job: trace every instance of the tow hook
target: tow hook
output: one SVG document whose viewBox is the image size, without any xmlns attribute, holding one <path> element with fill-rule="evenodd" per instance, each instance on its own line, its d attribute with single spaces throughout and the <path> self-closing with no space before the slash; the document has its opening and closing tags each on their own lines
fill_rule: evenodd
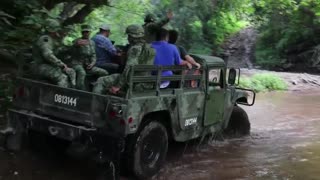
<svg viewBox="0 0 320 180">
<path fill-rule="evenodd" d="M 55 136 L 59 134 L 60 129 L 56 127 L 50 126 L 48 127 L 49 133 L 53 136 Z"/>
</svg>

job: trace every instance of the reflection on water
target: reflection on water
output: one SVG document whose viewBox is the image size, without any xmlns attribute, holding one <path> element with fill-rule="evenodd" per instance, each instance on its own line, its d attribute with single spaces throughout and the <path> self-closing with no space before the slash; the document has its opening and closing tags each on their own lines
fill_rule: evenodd
<svg viewBox="0 0 320 180">
<path fill-rule="evenodd" d="M 244 107 L 248 113 L 251 121 L 252 131 L 251 136 L 245 138 L 211 142 L 199 145 L 199 141 L 192 141 L 186 144 L 182 143 L 170 144 L 168 159 L 164 168 L 152 179 L 175 180 L 210 180 L 215 179 L 219 180 L 224 179 L 263 179 L 261 180 L 277 179 L 281 180 L 286 179 L 320 179 L 320 112 L 320 92 L 280 92 L 274 93 L 258 94 L 257 100 L 255 105 L 251 107 Z M 27 152 L 17 155 L 4 153 L 3 149 L 0 149 L 0 180 L 15 179 L 29 180 L 57 179 L 61 180 L 82 179 L 91 179 L 94 175 L 94 165 L 76 161 L 65 156 L 61 157 L 50 154 L 42 154 L 35 152 Z"/>
</svg>

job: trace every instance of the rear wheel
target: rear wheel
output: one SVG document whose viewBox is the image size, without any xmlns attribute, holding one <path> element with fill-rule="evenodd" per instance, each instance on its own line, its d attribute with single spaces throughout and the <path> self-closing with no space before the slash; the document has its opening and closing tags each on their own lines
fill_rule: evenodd
<svg viewBox="0 0 320 180">
<path fill-rule="evenodd" d="M 250 134 L 250 130 L 251 128 L 248 116 L 247 114 L 241 107 L 235 106 L 231 115 L 229 123 L 225 131 L 226 134 L 231 136 L 240 137 L 245 136 Z"/>
<path fill-rule="evenodd" d="M 166 128 L 160 122 L 153 121 L 148 124 L 142 129 L 137 137 L 134 142 L 132 152 L 132 157 L 129 162 L 130 168 L 136 177 L 140 179 L 145 179 L 149 178 L 154 175 L 160 170 L 164 163 L 166 158 L 168 147 L 168 136 Z"/>
</svg>

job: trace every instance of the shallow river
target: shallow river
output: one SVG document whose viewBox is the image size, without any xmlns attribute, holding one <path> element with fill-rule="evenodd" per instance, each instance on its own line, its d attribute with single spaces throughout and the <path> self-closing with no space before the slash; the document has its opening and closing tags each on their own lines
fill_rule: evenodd
<svg viewBox="0 0 320 180">
<path fill-rule="evenodd" d="M 320 91 L 316 92 L 296 92 L 274 93 L 259 94 L 255 106 L 251 107 L 244 107 L 247 111 L 251 120 L 252 132 L 250 137 L 230 140 L 213 140 L 208 143 L 202 143 L 195 141 L 183 144 L 173 144 L 169 149 L 168 159 L 166 165 L 154 179 L 177 180 L 248 179 L 277 179 L 281 180 L 292 179 L 320 179 Z M 24 152 L 17 155 L 7 153 L 2 149 L 0 149 L 0 180 L 14 179 L 25 180 L 68 180 L 75 179 L 80 180 L 91 179 L 94 174 L 94 165 L 89 163 L 78 160 L 74 160 L 66 156 L 59 156 L 50 152 L 46 153 L 30 152 Z M 131 179 L 122 177 L 121 179 Z"/>
</svg>

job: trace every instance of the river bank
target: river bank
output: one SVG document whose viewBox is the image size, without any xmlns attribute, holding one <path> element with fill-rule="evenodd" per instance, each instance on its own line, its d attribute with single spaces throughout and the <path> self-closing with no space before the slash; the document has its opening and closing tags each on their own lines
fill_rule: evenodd
<svg viewBox="0 0 320 180">
<path fill-rule="evenodd" d="M 256 74 L 260 74 L 265 73 L 276 75 L 280 77 L 285 81 L 288 86 L 288 91 L 311 91 L 319 89 L 320 91 L 320 75 L 316 75 L 305 73 L 284 72 L 279 72 L 266 70 L 252 69 L 242 68 L 241 71 L 241 77 L 250 77 Z"/>
</svg>

